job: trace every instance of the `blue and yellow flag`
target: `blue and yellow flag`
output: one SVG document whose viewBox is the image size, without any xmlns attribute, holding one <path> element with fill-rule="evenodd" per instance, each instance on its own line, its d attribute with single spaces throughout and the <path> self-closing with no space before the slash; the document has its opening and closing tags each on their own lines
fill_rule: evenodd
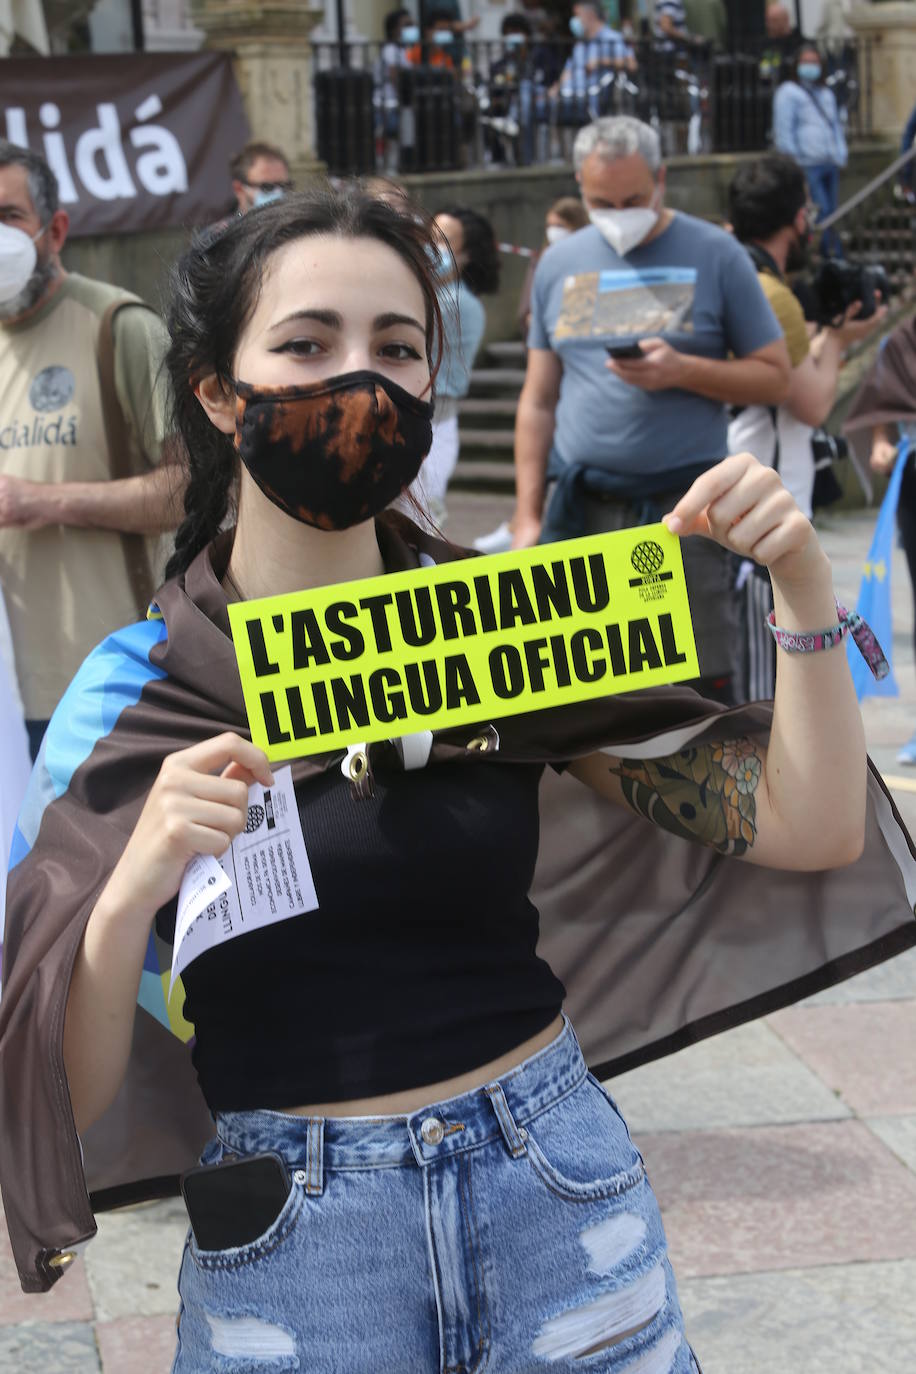
<svg viewBox="0 0 916 1374">
<path fill-rule="evenodd" d="M 877 519 L 868 557 L 865 563 L 856 610 L 867 621 L 884 652 L 891 669 L 883 679 L 876 680 L 852 639 L 847 639 L 847 652 L 855 690 L 860 702 L 868 695 L 899 696 L 899 690 L 893 671 L 892 645 L 891 569 L 896 527 L 896 516 L 903 473 L 910 451 L 910 440 L 905 437 L 900 440 L 898 455 Z"/>
</svg>

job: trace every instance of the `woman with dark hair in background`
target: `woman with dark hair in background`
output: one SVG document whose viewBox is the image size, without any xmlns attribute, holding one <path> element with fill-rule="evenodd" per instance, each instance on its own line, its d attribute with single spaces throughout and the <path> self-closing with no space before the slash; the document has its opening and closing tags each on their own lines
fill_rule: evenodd
<svg viewBox="0 0 916 1374">
<path fill-rule="evenodd" d="M 862 726 L 838 629 L 809 652 L 792 651 L 803 633 L 837 620 L 829 565 L 814 533 L 774 474 L 744 454 L 709 469 L 666 517 L 673 533 L 709 537 L 770 566 L 782 644 L 775 707 L 723 712 L 687 687 L 655 688 L 589 703 L 299 757 L 281 778 L 250 740 L 227 606 L 461 558 L 461 553 L 386 510 L 428 453 L 441 321 L 426 226 L 376 199 L 351 191 L 295 197 L 250 213 L 186 252 L 174 275 L 168 367 L 190 480 L 173 559 L 148 619 L 110 636 L 85 662 L 51 721 L 14 842 L 0 1012 L 0 1177 L 6 1218 L 24 1287 L 44 1291 L 95 1234 L 93 1208 L 160 1195 L 203 1147 L 185 1191 L 192 1225 L 181 1264 L 176 1374 L 297 1368 L 312 1374 L 434 1374 L 443 1368 L 509 1374 L 653 1371 L 694 1374 L 658 1206 L 617 1107 L 587 1066 L 563 1009 L 565 986 L 538 950 L 539 913 L 528 898 L 539 842 L 539 788 L 548 761 L 596 793 L 595 893 L 583 890 L 575 824 L 562 842 L 575 867 L 560 955 L 604 1052 L 676 1046 L 856 970 L 903 945 L 916 866 L 876 780 L 869 805 Z M 177 894 L 187 867 L 265 824 L 248 799 L 253 786 L 305 847 L 297 865 L 243 863 L 262 924 L 198 951 L 168 1007 L 156 943 L 174 944 Z M 318 901 L 276 917 L 276 898 L 309 875 Z M 489 252 L 463 263 L 478 290 L 494 283 Z M 318 629 L 300 637 L 308 659 L 325 652 Z M 461 222 L 473 244 L 476 223 L 463 211 L 440 218 Z"/>
<path fill-rule="evenodd" d="M 543 245 L 530 260 L 529 265 L 519 298 L 518 317 L 520 331 L 523 338 L 527 339 L 530 316 L 530 301 L 534 272 L 543 252 L 548 247 L 589 224 L 588 213 L 579 196 L 564 196 L 552 203 L 545 216 L 545 230 Z"/>
<path fill-rule="evenodd" d="M 523 338 L 527 339 L 530 316 L 530 301 L 535 270 L 544 251 L 555 243 L 584 227 L 589 223 L 588 214 L 579 196 L 566 196 L 558 199 L 549 208 L 545 217 L 544 243 L 530 259 L 520 294 L 518 313 L 519 328 Z M 511 521 L 503 521 L 495 529 L 474 539 L 473 546 L 478 552 L 489 554 L 507 551 L 512 548 L 513 530 Z"/>
<path fill-rule="evenodd" d="M 837 209 L 839 192 L 839 173 L 849 159 L 843 124 L 833 92 L 824 84 L 822 60 L 816 44 L 804 43 L 798 51 L 794 65 L 794 79 L 785 80 L 776 90 L 773 111 L 773 141 L 777 150 L 787 154 L 803 167 L 812 198 L 817 206 L 819 220 L 825 219 Z M 842 256 L 841 244 L 835 232 L 828 229 L 821 238 L 821 252 L 826 255 Z"/>
<path fill-rule="evenodd" d="M 446 490 L 459 458 L 458 401 L 469 393 L 471 369 L 485 331 L 486 313 L 479 296 L 495 293 L 499 288 L 500 260 L 494 230 L 486 217 L 466 206 L 453 205 L 436 212 L 435 225 L 439 235 L 438 252 L 439 303 L 444 327 L 442 371 L 437 379 L 432 448 L 412 492 L 425 504 L 435 525 L 441 526 L 447 519 Z"/>
</svg>

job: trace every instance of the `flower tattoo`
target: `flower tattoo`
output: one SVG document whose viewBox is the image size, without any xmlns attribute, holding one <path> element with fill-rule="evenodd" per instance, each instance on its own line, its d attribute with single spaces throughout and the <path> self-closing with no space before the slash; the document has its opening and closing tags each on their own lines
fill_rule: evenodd
<svg viewBox="0 0 916 1374">
<path fill-rule="evenodd" d="M 737 856 L 745 853 L 756 839 L 756 791 L 761 779 L 762 761 L 754 741 L 745 738 L 684 749 L 666 759 L 620 760 L 609 770 L 620 778 L 625 800 L 638 813 L 677 836 L 702 842 L 723 854 Z"/>
</svg>

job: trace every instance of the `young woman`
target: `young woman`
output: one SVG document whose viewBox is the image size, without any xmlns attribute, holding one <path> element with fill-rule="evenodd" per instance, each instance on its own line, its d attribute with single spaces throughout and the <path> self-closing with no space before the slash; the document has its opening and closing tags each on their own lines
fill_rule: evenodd
<svg viewBox="0 0 916 1374">
<path fill-rule="evenodd" d="M 517 319 L 522 337 L 527 340 L 531 309 L 531 295 L 535 270 L 542 254 L 548 247 L 589 224 L 588 214 L 580 197 L 567 196 L 560 198 L 551 204 L 545 216 L 545 231 L 543 245 L 530 260 L 520 294 Z M 503 521 L 493 530 L 474 539 L 473 546 L 478 552 L 488 554 L 507 551 L 512 548 L 513 532 L 511 521 Z"/>
<path fill-rule="evenodd" d="M 542 252 L 548 247 L 589 224 L 588 214 L 580 197 L 564 196 L 553 202 L 546 213 L 544 243 L 536 256 L 531 259 L 520 295 L 518 311 L 519 327 L 523 338 L 527 339 L 528 328 L 530 320 L 530 301 L 534 272 Z"/>
<path fill-rule="evenodd" d="M 538 785 L 546 761 L 589 785 L 601 814 L 626 819 L 604 870 L 564 840 L 578 897 L 563 913 L 580 968 L 569 989 L 589 988 L 582 1021 L 598 1054 L 705 1033 L 838 978 L 909 943 L 916 869 L 883 791 L 867 778 L 861 726 L 843 652 L 784 653 L 771 731 L 767 707 L 723 712 L 684 688 L 659 689 L 574 707 L 370 747 L 356 768 L 336 753 L 296 761 L 292 779 L 319 908 L 210 948 L 184 970 L 185 1016 L 194 1023 L 196 1087 L 181 1045 L 144 1009 L 164 987 L 149 939 L 170 941 L 181 875 L 195 855 L 219 855 L 248 824 L 248 783 L 273 784 L 267 758 L 249 741 L 226 614 L 229 601 L 333 584 L 458 554 L 383 508 L 413 479 L 428 449 L 440 330 L 428 231 L 380 201 L 356 194 L 292 198 L 244 217 L 187 253 L 175 273 L 169 364 L 191 481 L 170 572 L 147 621 L 117 634 L 90 656 L 52 720 L 14 846 L 0 1030 L 0 1169 L 7 1220 L 25 1287 L 46 1289 L 95 1231 L 86 1180 L 102 1206 L 166 1191 L 196 1145 L 208 1167 L 279 1154 L 288 1188 L 254 1239 L 208 1248 L 190 1236 L 181 1268 L 177 1374 L 270 1369 L 408 1371 L 691 1371 L 698 1368 L 686 1341 L 657 1205 L 616 1105 L 585 1068 L 555 971 L 535 953 L 538 913 L 527 898 L 538 849 Z M 788 635 L 837 623 L 829 566 L 813 532 L 772 473 L 744 455 L 712 467 L 667 517 L 677 534 L 713 538 L 770 566 L 778 621 Z M 225 1230 L 248 1219 L 246 1197 L 214 1218 Z M 575 784 L 565 786 L 564 821 L 574 815 Z M 598 874 L 602 922 L 586 889 Z M 236 527 L 220 534 L 238 491 Z M 734 983 L 727 958 L 742 953 Z"/>
<path fill-rule="evenodd" d="M 472 366 L 485 332 L 486 312 L 480 297 L 499 290 L 500 264 L 495 235 L 489 219 L 468 207 L 453 204 L 436 213 L 438 276 L 438 298 L 443 328 L 443 354 L 441 372 L 437 378 L 432 447 L 413 491 L 419 501 L 426 503 L 435 525 L 443 525 L 447 516 L 445 501 L 448 485 L 459 459 L 458 403 L 469 391 Z"/>
</svg>

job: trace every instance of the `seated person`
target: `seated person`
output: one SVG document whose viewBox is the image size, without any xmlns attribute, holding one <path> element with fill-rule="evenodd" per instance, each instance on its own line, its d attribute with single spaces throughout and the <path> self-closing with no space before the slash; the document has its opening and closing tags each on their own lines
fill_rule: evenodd
<svg viewBox="0 0 916 1374">
<path fill-rule="evenodd" d="M 790 73 L 793 60 L 802 41 L 801 33 L 794 24 L 787 6 L 778 0 L 774 0 L 766 6 L 765 17 L 766 38 L 760 58 L 760 75 L 775 87 Z"/>
<path fill-rule="evenodd" d="M 538 94 L 544 95 L 544 81 L 534 63 L 535 51 L 531 44 L 531 23 L 525 15 L 509 14 L 502 20 L 501 31 L 504 53 L 490 65 L 486 142 L 494 162 L 507 162 L 507 151 L 511 151 L 513 161 L 520 165 L 530 165 L 534 160 L 534 130 Z"/>
<path fill-rule="evenodd" d="M 619 71 L 636 72 L 635 56 L 621 34 L 606 23 L 599 0 L 576 0 L 569 28 L 577 40 L 558 80 L 550 90 L 551 95 L 558 95 L 574 116 L 572 120 L 561 118 L 561 122 L 586 122 L 607 111 L 601 107 L 601 94 L 606 78 Z"/>
<path fill-rule="evenodd" d="M 690 36 L 688 32 L 685 7 L 683 0 L 655 0 L 654 12 L 653 35 L 657 47 L 666 52 L 672 52 L 688 43 Z"/>
<path fill-rule="evenodd" d="M 374 102 L 378 116 L 377 122 L 383 135 L 389 138 L 397 137 L 399 129 L 400 105 L 398 94 L 398 72 L 409 65 L 408 46 L 417 43 L 420 37 L 420 31 L 407 9 L 399 8 L 386 15 L 384 22 L 385 41 L 376 64 Z"/>
<path fill-rule="evenodd" d="M 454 42 L 454 34 L 450 18 L 446 11 L 436 9 L 429 14 L 423 36 L 423 43 L 417 42 L 407 50 L 407 60 L 410 65 L 423 65 L 440 68 L 455 72 L 455 63 L 451 54 L 451 49 Z"/>
</svg>

